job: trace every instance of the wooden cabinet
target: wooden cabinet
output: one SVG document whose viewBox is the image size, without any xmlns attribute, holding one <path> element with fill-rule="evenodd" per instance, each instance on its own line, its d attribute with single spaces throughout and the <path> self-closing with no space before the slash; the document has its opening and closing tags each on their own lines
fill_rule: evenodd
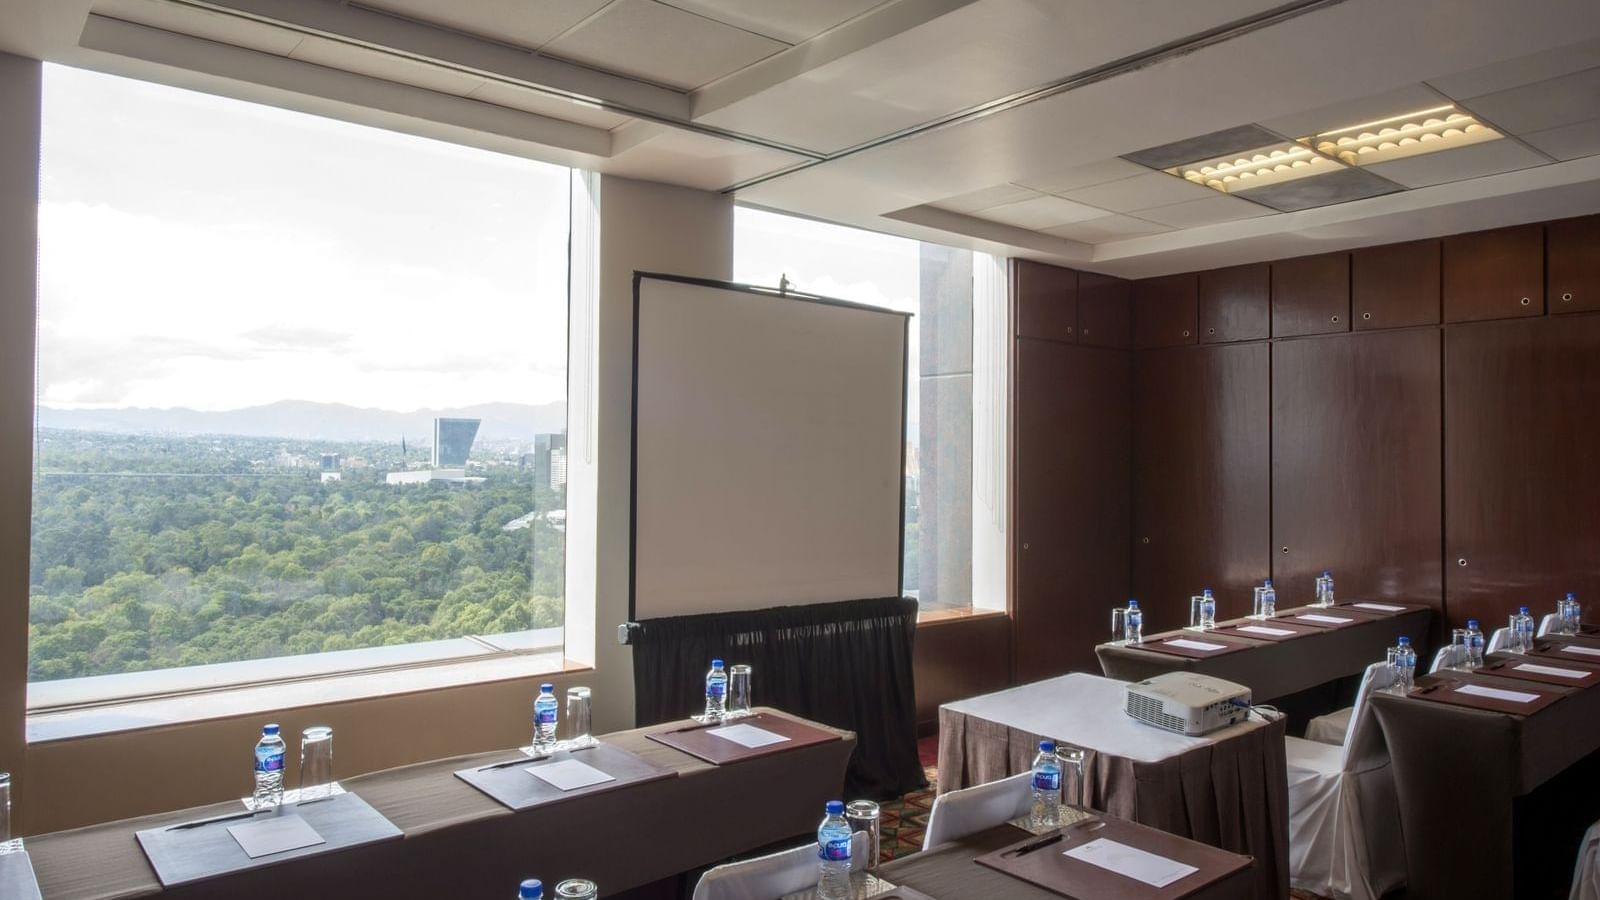
<svg viewBox="0 0 1600 900">
<path fill-rule="evenodd" d="M 1354 331 L 1436 324 L 1440 321 L 1440 285 L 1441 243 L 1438 239 L 1364 248 L 1351 253 L 1351 302 Z"/>
<path fill-rule="evenodd" d="M 1274 338 L 1350 331 L 1350 254 L 1336 253 L 1278 261 L 1271 264 L 1271 331 Z"/>
<path fill-rule="evenodd" d="M 1201 272 L 1198 277 L 1198 314 L 1199 340 L 1202 344 L 1267 339 L 1270 327 L 1270 267 L 1265 263 Z"/>
<path fill-rule="evenodd" d="M 1099 671 L 1093 647 L 1109 637 L 1109 611 L 1128 597 L 1129 462 L 1131 451 L 1129 352 L 1023 338 L 1016 341 L 1012 549 L 1015 676 L 1024 683 L 1070 671 Z"/>
<path fill-rule="evenodd" d="M 1600 431 L 1594 400 L 1600 396 L 1600 315 L 1475 324 L 1444 330 L 1444 456 L 1446 605 L 1452 626 L 1460 627 L 1468 617 L 1477 617 L 1486 629 L 1502 626 L 1519 605 L 1528 605 L 1538 616 L 1552 611 L 1565 592 L 1574 591 L 1585 605 L 1586 619 L 1593 620 L 1600 601 L 1600 564 L 1596 549 L 1600 534 L 1600 467 L 1595 460 Z"/>
<path fill-rule="evenodd" d="M 1544 311 L 1544 225 L 1535 224 L 1451 236 L 1442 240 L 1442 305 L 1445 322 L 1460 322 L 1542 315 Z"/>
<path fill-rule="evenodd" d="M 1134 281 L 1132 287 L 1134 334 L 1134 347 L 1141 349 L 1197 343 L 1197 298 L 1198 280 L 1195 274 L 1190 273 Z"/>
<path fill-rule="evenodd" d="M 1438 329 L 1424 328 L 1284 342 L 1272 348 L 1272 518 L 1273 576 L 1281 608 L 1312 602 L 1316 577 L 1326 568 L 1334 575 L 1337 594 L 1344 598 L 1385 599 L 1442 606 L 1441 543 L 1441 341 Z"/>
<path fill-rule="evenodd" d="M 1013 297 L 1015 302 L 1017 336 L 1075 342 L 1077 326 L 1077 295 L 1078 273 L 1073 270 L 1026 260 L 1013 259 L 1010 264 Z"/>
<path fill-rule="evenodd" d="M 1551 314 L 1600 310 L 1600 214 L 1549 223 L 1546 230 L 1547 248 L 1547 306 Z"/>
<path fill-rule="evenodd" d="M 1270 574 L 1269 481 L 1269 345 L 1260 343 L 1205 347 L 1161 349 L 1136 353 L 1134 385 L 1134 459 L 1133 592 L 1146 610 L 1146 633 L 1187 624 L 1188 598 L 1209 586 L 1217 593 L 1219 619 L 1250 613 L 1252 588 Z"/>
<path fill-rule="evenodd" d="M 1130 282 L 1122 279 L 1090 272 L 1080 272 L 1078 284 L 1078 343 L 1088 345 L 1125 349 L 1131 345 L 1132 314 Z"/>
</svg>

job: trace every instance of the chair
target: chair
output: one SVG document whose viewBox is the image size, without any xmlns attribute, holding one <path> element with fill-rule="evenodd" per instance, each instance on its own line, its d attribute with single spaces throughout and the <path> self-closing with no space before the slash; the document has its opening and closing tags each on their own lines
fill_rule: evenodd
<svg viewBox="0 0 1600 900">
<path fill-rule="evenodd" d="M 1347 707 L 1313 718 L 1308 724 L 1304 739 L 1326 744 L 1342 745 L 1348 731 L 1349 723 L 1354 707 Z"/>
<path fill-rule="evenodd" d="M 1461 665 L 1465 660 L 1461 658 L 1464 654 L 1466 648 L 1453 645 L 1446 645 L 1437 650 L 1429 669 L 1430 674 L 1435 673 L 1443 669 Z"/>
<path fill-rule="evenodd" d="M 1031 779 L 1033 774 L 1029 771 L 1000 780 L 942 794 L 934 801 L 925 830 L 924 850 L 1010 821 L 1030 814 L 1032 802 Z"/>
<path fill-rule="evenodd" d="M 767 900 L 808 890 L 816 886 L 820 876 L 817 848 L 815 844 L 806 844 L 792 849 L 764 856 L 717 866 L 705 872 L 697 883 L 692 896 L 693 900 Z M 862 859 L 868 851 L 866 832 L 855 832 L 852 842 L 852 860 Z"/>
<path fill-rule="evenodd" d="M 1342 900 L 1373 900 L 1404 883 L 1406 868 L 1400 830 L 1398 804 L 1386 745 L 1368 702 L 1371 692 L 1389 687 L 1394 676 L 1385 662 L 1371 664 L 1364 673 L 1342 746 L 1286 737 L 1290 817 L 1290 877 L 1293 887 Z"/>
<path fill-rule="evenodd" d="M 1580 845 L 1568 900 L 1600 900 L 1600 823 L 1596 823 L 1587 830 Z"/>
<path fill-rule="evenodd" d="M 1491 635 L 1486 650 L 1486 654 L 1491 654 L 1497 652 L 1509 643 L 1510 635 L 1510 627 L 1502 627 L 1495 630 Z"/>
<path fill-rule="evenodd" d="M 1560 617 L 1554 613 L 1544 615 L 1541 619 L 1536 636 L 1541 637 L 1547 636 L 1557 625 Z"/>
</svg>

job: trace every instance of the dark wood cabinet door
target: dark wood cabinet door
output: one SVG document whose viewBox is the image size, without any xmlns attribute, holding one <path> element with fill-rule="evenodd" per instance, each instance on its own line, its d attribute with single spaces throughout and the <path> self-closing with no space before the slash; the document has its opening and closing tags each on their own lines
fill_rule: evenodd
<svg viewBox="0 0 1600 900">
<path fill-rule="evenodd" d="M 1016 341 L 1013 506 L 1015 665 L 1018 680 L 1028 682 L 1074 670 L 1099 671 L 1093 648 L 1110 637 L 1110 610 L 1128 597 L 1129 462 L 1131 437 L 1128 352 L 1023 338 Z"/>
<path fill-rule="evenodd" d="M 1130 282 L 1122 279 L 1090 272 L 1079 272 L 1078 301 L 1079 344 L 1125 349 L 1131 345 L 1132 316 Z"/>
<path fill-rule="evenodd" d="M 1441 241 L 1427 240 L 1366 248 L 1354 251 L 1351 256 L 1351 289 L 1352 325 L 1355 330 L 1384 329 L 1436 324 L 1440 321 Z"/>
<path fill-rule="evenodd" d="M 1348 253 L 1335 253 L 1278 261 L 1271 263 L 1271 329 L 1273 338 L 1349 331 L 1350 327 L 1350 258 Z"/>
<path fill-rule="evenodd" d="M 1542 315 L 1544 311 L 1544 225 L 1534 224 L 1451 236 L 1442 240 L 1442 303 L 1445 322 L 1460 322 Z"/>
<path fill-rule="evenodd" d="M 1146 351 L 1136 354 L 1134 385 L 1134 594 L 1147 610 L 1146 633 L 1187 624 L 1188 598 L 1209 586 L 1216 592 L 1219 618 L 1250 613 L 1252 589 L 1270 574 L 1269 481 L 1269 345 L 1260 343 Z"/>
<path fill-rule="evenodd" d="M 1012 259 L 1011 264 L 1012 295 L 1015 303 L 1017 336 L 1075 342 L 1078 316 L 1077 303 L 1078 273 L 1073 270 L 1026 260 Z"/>
<path fill-rule="evenodd" d="M 1446 607 L 1452 625 L 1460 627 L 1468 617 L 1477 617 L 1486 629 L 1504 626 L 1510 613 L 1525 604 L 1538 616 L 1552 612 L 1565 591 L 1576 592 L 1590 622 L 1600 610 L 1600 425 L 1600 315 L 1477 324 L 1444 329 L 1445 536 Z"/>
<path fill-rule="evenodd" d="M 1274 346 L 1272 365 L 1272 487 L 1273 575 L 1281 607 L 1313 602 L 1316 577 L 1325 569 L 1332 571 L 1337 597 L 1415 602 L 1442 609 L 1441 542 L 1441 339 L 1437 328 L 1414 329 L 1283 342 Z"/>
<path fill-rule="evenodd" d="M 1546 228 L 1547 252 L 1548 309 L 1551 314 L 1600 310 L 1600 214 L 1549 223 Z"/>
<path fill-rule="evenodd" d="M 1267 339 L 1270 327 L 1270 266 L 1264 263 L 1201 272 L 1198 277 L 1198 315 L 1199 339 L 1202 344 Z"/>
<path fill-rule="evenodd" d="M 1197 343 L 1197 299 L 1198 281 L 1196 273 L 1189 273 L 1134 281 L 1132 287 L 1135 347 L 1141 349 Z"/>
</svg>

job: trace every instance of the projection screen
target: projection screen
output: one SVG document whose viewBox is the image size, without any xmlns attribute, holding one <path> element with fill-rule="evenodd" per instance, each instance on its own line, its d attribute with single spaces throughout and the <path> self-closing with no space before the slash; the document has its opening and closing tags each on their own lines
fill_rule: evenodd
<svg viewBox="0 0 1600 900">
<path fill-rule="evenodd" d="M 661 617 L 897 596 L 901 585 L 908 315 L 832 300 L 675 276 L 635 273 L 631 617 L 636 621 Z"/>
</svg>

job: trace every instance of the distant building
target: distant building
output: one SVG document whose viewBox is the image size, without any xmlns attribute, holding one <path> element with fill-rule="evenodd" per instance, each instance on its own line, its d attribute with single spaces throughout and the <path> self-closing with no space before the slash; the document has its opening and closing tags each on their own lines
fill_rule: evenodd
<svg viewBox="0 0 1600 900">
<path fill-rule="evenodd" d="M 447 418 L 436 418 L 434 422 L 431 464 L 433 468 L 464 468 L 481 423 L 481 419 Z"/>
<path fill-rule="evenodd" d="M 563 433 L 535 435 L 534 446 L 534 484 L 558 490 L 565 486 L 567 479 L 567 435 Z"/>
<path fill-rule="evenodd" d="M 323 452 L 320 456 L 320 464 L 322 472 L 333 472 L 338 470 L 342 467 L 343 461 L 342 454 L 330 452 Z"/>
<path fill-rule="evenodd" d="M 557 449 L 552 449 L 550 460 L 550 473 L 549 486 L 554 490 L 561 490 L 566 485 L 568 478 L 568 459 L 565 447 Z"/>
<path fill-rule="evenodd" d="M 320 482 L 325 484 L 332 482 L 337 482 L 342 480 L 342 473 L 335 471 L 322 471 L 320 474 Z"/>
</svg>

